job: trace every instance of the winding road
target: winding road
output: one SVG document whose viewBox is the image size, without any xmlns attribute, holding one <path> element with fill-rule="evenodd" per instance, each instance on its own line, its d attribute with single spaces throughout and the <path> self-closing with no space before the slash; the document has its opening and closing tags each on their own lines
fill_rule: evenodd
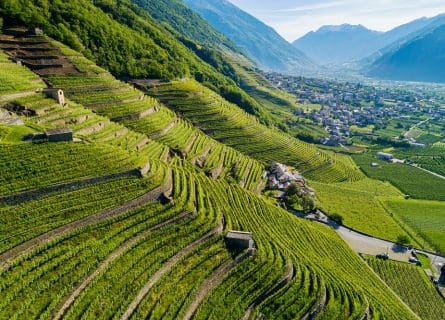
<svg viewBox="0 0 445 320">
<path fill-rule="evenodd" d="M 355 252 L 371 255 L 376 255 L 382 253 L 388 253 L 390 259 L 395 261 L 408 262 L 408 260 L 412 255 L 411 251 L 406 247 L 391 241 L 380 239 L 354 230 L 345 226 L 340 225 L 330 219 L 322 212 L 318 212 L 318 218 L 315 214 L 306 216 L 307 219 L 326 224 L 332 227 L 337 233 Z M 445 265 L 445 257 L 440 255 L 416 249 L 416 252 L 424 254 L 428 257 L 438 273 L 442 265 Z"/>
</svg>

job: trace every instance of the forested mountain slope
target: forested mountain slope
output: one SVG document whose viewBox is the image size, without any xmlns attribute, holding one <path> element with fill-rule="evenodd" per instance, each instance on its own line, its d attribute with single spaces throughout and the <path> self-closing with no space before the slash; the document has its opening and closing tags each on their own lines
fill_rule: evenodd
<svg viewBox="0 0 445 320">
<path fill-rule="evenodd" d="M 275 31 L 254 17 L 243 11 L 226 0 L 185 0 L 186 3 L 203 17 L 216 29 L 224 34 L 234 42 L 256 62 L 261 68 L 274 71 L 296 73 L 309 70 L 315 67 L 314 63 L 304 54 L 289 43 L 284 39 Z"/>
</svg>

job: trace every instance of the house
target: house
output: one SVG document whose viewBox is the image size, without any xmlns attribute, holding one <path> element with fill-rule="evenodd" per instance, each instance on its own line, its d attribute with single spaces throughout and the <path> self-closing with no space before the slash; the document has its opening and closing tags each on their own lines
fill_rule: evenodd
<svg viewBox="0 0 445 320">
<path fill-rule="evenodd" d="M 63 90 L 55 88 L 46 88 L 41 91 L 44 93 L 49 97 L 54 99 L 58 101 L 58 102 L 61 106 L 65 106 L 65 101 L 64 94 Z"/>
<path fill-rule="evenodd" d="M 49 129 L 45 130 L 45 135 L 49 142 L 58 142 L 73 141 L 73 134 L 71 129 L 67 128 L 60 128 L 56 129 Z"/>
<path fill-rule="evenodd" d="M 394 157 L 392 154 L 381 152 L 380 151 L 377 155 L 377 156 L 380 160 L 391 161 L 395 158 Z"/>
<path fill-rule="evenodd" d="M 229 247 L 243 250 L 247 249 L 250 250 L 254 250 L 255 248 L 255 243 L 253 239 L 253 234 L 249 232 L 238 231 L 234 231 L 232 230 L 227 233 L 226 238 L 226 242 Z"/>
<path fill-rule="evenodd" d="M 371 167 L 376 168 L 380 167 L 379 166 L 379 163 L 373 162 L 372 164 L 371 162 Z"/>
</svg>

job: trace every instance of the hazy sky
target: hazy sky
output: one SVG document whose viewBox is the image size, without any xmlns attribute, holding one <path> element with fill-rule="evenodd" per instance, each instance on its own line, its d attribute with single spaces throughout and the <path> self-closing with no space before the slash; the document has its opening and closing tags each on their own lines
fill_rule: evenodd
<svg viewBox="0 0 445 320">
<path fill-rule="evenodd" d="M 361 24 L 371 29 L 385 31 L 402 24 L 424 16 L 433 16 L 445 12 L 445 0 L 228 0 L 276 29 L 287 40 L 292 41 L 310 31 L 318 29 L 321 25 L 334 25 L 346 23 L 355 24 Z"/>
</svg>

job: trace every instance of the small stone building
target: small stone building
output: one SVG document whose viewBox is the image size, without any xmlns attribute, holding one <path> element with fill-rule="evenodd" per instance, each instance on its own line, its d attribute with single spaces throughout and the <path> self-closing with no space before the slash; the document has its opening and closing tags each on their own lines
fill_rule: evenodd
<svg viewBox="0 0 445 320">
<path fill-rule="evenodd" d="M 227 233 L 226 238 L 226 242 L 229 247 L 243 250 L 247 249 L 250 250 L 254 250 L 255 248 L 255 244 L 252 233 L 248 232 L 236 231 L 232 231 L 232 230 Z"/>
<path fill-rule="evenodd" d="M 65 99 L 63 90 L 55 88 L 46 88 L 44 89 L 43 90 L 43 94 L 44 93 L 49 97 L 53 98 L 53 99 L 57 100 L 60 105 L 65 106 Z"/>
<path fill-rule="evenodd" d="M 45 135 L 49 142 L 60 142 L 73 141 L 73 134 L 71 129 L 67 128 L 60 128 L 56 129 L 49 129 L 45 130 Z"/>
<path fill-rule="evenodd" d="M 392 154 L 381 152 L 379 152 L 377 155 L 377 157 L 381 160 L 387 161 L 391 161 L 395 158 L 394 157 Z"/>
</svg>

